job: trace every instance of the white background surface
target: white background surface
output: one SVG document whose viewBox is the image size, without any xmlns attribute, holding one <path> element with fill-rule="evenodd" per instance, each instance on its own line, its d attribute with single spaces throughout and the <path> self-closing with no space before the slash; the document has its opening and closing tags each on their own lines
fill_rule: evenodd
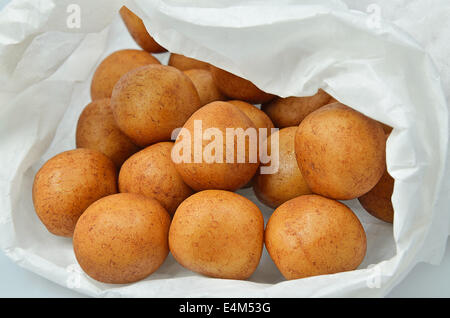
<svg viewBox="0 0 450 318">
<path fill-rule="evenodd" d="M 0 253 L 0 297 L 84 297 L 75 291 L 64 288 L 42 278 L 21 268 L 8 259 L 6 256 Z M 450 297 L 450 247 L 447 247 L 445 258 L 440 266 L 433 266 L 424 264 L 420 264 L 407 276 L 403 282 L 393 290 L 389 296 L 394 297 Z M 0 0 L 0 10 L 6 3 L 10 0 Z"/>
</svg>

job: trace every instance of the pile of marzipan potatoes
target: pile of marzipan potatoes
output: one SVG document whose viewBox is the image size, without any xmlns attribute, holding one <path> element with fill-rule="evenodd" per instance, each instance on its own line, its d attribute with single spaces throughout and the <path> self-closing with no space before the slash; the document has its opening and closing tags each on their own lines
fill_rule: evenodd
<svg viewBox="0 0 450 318">
<path fill-rule="evenodd" d="M 260 261 L 264 243 L 271 258 L 286 280 L 353 270 L 360 265 L 366 255 L 366 234 L 358 218 L 348 207 L 338 201 L 357 198 L 369 213 L 386 222 L 393 222 L 392 194 L 394 181 L 386 171 L 385 148 L 390 128 L 338 102 L 321 89 L 314 96 L 281 98 L 262 91 L 248 81 L 204 62 L 172 53 L 168 65 L 162 65 L 152 54 L 166 52 L 148 33 L 141 19 L 124 6 L 119 13 L 131 35 L 143 50 L 128 49 L 115 52 L 102 61 L 96 70 L 91 85 L 92 101 L 79 116 L 76 134 L 76 149 L 60 153 L 46 162 L 35 176 L 33 187 L 33 203 L 38 216 L 51 234 L 72 238 L 76 259 L 87 275 L 100 282 L 123 284 L 142 280 L 158 270 L 170 252 L 178 263 L 189 270 L 211 277 L 227 279 L 248 279 L 255 271 Z M 260 172 L 272 162 L 229 162 L 225 160 L 214 162 L 197 161 L 192 158 L 200 154 L 194 140 L 176 132 L 178 127 L 194 135 L 195 123 L 200 121 L 204 131 L 225 132 L 227 128 L 257 129 L 259 135 L 266 128 L 268 138 L 258 140 L 258 148 L 265 146 L 271 159 L 278 158 L 278 169 L 269 175 Z M 263 216 L 257 205 L 234 191 L 244 187 L 252 187 L 258 199 L 266 205 L 275 209 L 265 228 Z M 175 148 L 181 145 L 179 156 L 193 160 L 176 161 L 173 156 Z M 216 139 L 215 143 L 227 150 L 225 140 Z M 202 139 L 202 150 L 213 141 Z M 250 158 L 246 140 L 245 159 Z"/>
</svg>

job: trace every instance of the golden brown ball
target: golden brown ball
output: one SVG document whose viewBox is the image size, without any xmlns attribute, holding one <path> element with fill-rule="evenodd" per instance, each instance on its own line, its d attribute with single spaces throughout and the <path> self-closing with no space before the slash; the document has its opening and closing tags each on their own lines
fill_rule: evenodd
<svg viewBox="0 0 450 318">
<path fill-rule="evenodd" d="M 169 234 L 169 244 L 171 253 L 178 262 L 187 269 L 212 277 L 230 279 L 246 279 L 251 276 L 257 267 L 261 257 L 263 246 L 264 220 L 261 212 L 256 205 L 246 198 L 232 192 L 216 190 L 206 190 L 193 195 L 183 202 L 177 210 L 171 224 Z"/>
<path fill-rule="evenodd" d="M 76 226 L 73 239 L 74 251 L 78 262 L 83 270 L 92 278 L 103 283 L 118 284 L 125 284 L 135 282 L 145 278 L 154 272 L 162 265 L 168 254 L 168 232 L 170 224 L 170 217 L 163 207 L 155 200 L 141 195 L 125 193 L 120 193 L 103 198 L 92 204 L 80 218 Z"/>
<path fill-rule="evenodd" d="M 386 134 L 390 134 L 392 132 L 393 128 L 383 123 L 379 122 L 381 125 L 385 133 Z"/>
<path fill-rule="evenodd" d="M 331 96 L 321 89 L 314 95 L 309 97 L 299 97 L 277 98 L 266 104 L 262 105 L 262 110 L 269 116 L 276 127 L 281 128 L 293 126 L 298 126 L 306 116 L 319 108 L 329 103 Z"/>
<path fill-rule="evenodd" d="M 242 100 L 251 103 L 257 104 L 261 103 L 265 103 L 273 99 L 274 95 L 266 93 L 261 90 L 249 81 L 219 68 L 213 66 L 212 65 L 210 69 L 215 83 L 221 92 L 227 96 L 231 99 Z"/>
<path fill-rule="evenodd" d="M 328 100 L 328 104 L 337 103 L 339 102 L 337 99 L 331 96 L 329 97 L 331 97 L 329 101 Z"/>
<path fill-rule="evenodd" d="M 111 107 L 110 99 L 101 99 L 92 102 L 85 107 L 78 120 L 76 132 L 76 148 L 87 148 L 97 150 L 109 157 L 115 164 L 119 168 L 126 159 L 139 150 L 139 147 L 134 144 L 118 127 L 114 119 Z"/>
<path fill-rule="evenodd" d="M 261 128 L 267 129 L 267 136 L 271 135 L 271 129 L 275 127 L 271 120 L 263 111 L 259 109 L 255 106 L 249 103 L 243 101 L 235 100 L 226 101 L 232 104 L 239 108 L 245 115 L 247 115 L 255 125 L 258 130 Z"/>
<path fill-rule="evenodd" d="M 255 126 L 258 131 L 258 148 L 261 144 L 261 141 L 265 141 L 266 138 L 271 134 L 274 127 L 273 123 L 270 119 L 265 113 L 255 106 L 246 102 L 237 100 L 226 101 L 232 104 L 239 108 L 255 125 Z M 253 186 L 256 175 L 246 184 L 242 188 L 248 188 Z M 262 136 L 260 133 L 260 129 L 265 129 L 265 134 L 264 131 Z"/>
<path fill-rule="evenodd" d="M 157 59 L 147 52 L 139 50 L 121 50 L 111 54 L 103 60 L 97 68 L 94 74 L 91 85 L 91 96 L 92 100 L 110 98 L 114 87 L 121 77 L 130 71 L 143 66 L 151 64 L 161 64 Z"/>
<path fill-rule="evenodd" d="M 393 223 L 394 217 L 394 211 L 391 199 L 393 192 L 394 184 L 394 180 L 389 174 L 386 170 L 380 180 L 373 189 L 364 195 L 358 198 L 359 201 L 364 208 L 368 212 L 375 217 L 389 223 Z"/>
<path fill-rule="evenodd" d="M 350 209 L 340 202 L 317 195 L 304 195 L 288 201 L 277 208 L 268 221 L 265 232 L 265 241 L 266 247 L 272 259 L 284 277 L 289 280 L 319 275 L 332 274 L 356 269 L 363 261 L 366 251 L 366 237 L 364 229 L 356 216 Z"/>
<path fill-rule="evenodd" d="M 128 30 L 130 34 L 138 45 L 144 50 L 148 52 L 155 53 L 159 53 L 166 52 L 166 49 L 157 43 L 149 34 L 142 20 L 135 14 L 124 5 L 120 10 L 120 14 L 124 23 Z"/>
<path fill-rule="evenodd" d="M 354 199 L 370 191 L 380 179 L 385 169 L 385 135 L 383 129 L 379 123 L 360 113 L 340 103 L 335 103 L 323 107 L 307 116 L 298 127 L 295 142 L 296 157 L 301 172 L 311 190 L 315 193 L 331 198 L 342 200 Z"/>
<path fill-rule="evenodd" d="M 123 165 L 119 174 L 119 191 L 124 192 L 141 194 L 158 200 L 167 211 L 172 215 L 174 214 L 176 209 L 182 201 L 193 194 L 193 190 L 186 185 L 176 169 L 174 164 L 171 159 L 171 150 L 173 146 L 173 142 L 162 142 L 150 146 L 130 157 Z"/>
<path fill-rule="evenodd" d="M 191 69 L 184 72 L 191 80 L 196 88 L 200 98 L 201 105 L 205 105 L 211 102 L 216 101 L 222 101 L 226 99 L 225 97 L 219 90 L 214 83 L 212 76 L 209 70 L 201 69 Z"/>
<path fill-rule="evenodd" d="M 206 105 L 193 114 L 183 127 L 186 134 L 182 132 L 177 136 L 173 152 L 177 170 L 187 184 L 196 191 L 211 189 L 217 189 L 234 191 L 247 184 L 254 175 L 259 165 L 257 149 L 257 134 L 255 125 L 245 114 L 232 104 L 218 101 Z M 230 135 L 229 141 L 230 147 L 227 148 L 227 128 L 233 130 L 241 128 L 244 133 L 249 127 L 254 133 L 254 138 L 242 138 L 240 143 L 236 136 Z M 205 138 L 194 130 L 196 123 L 201 125 L 203 133 L 216 132 L 220 135 L 216 138 L 213 133 L 209 138 Z M 199 142 L 199 148 L 195 147 L 196 135 Z M 240 159 L 237 155 L 242 155 Z"/>
<path fill-rule="evenodd" d="M 81 148 L 60 153 L 46 162 L 37 173 L 34 180 L 32 194 L 35 211 L 42 222 L 51 233 L 60 236 L 71 237 L 78 219 L 90 204 L 103 197 L 117 192 L 117 180 L 116 167 L 110 159 L 99 151 Z"/>
<path fill-rule="evenodd" d="M 209 70 L 209 64 L 205 62 L 192 58 L 187 57 L 183 55 L 174 53 L 171 53 L 168 63 L 168 65 L 176 68 L 182 71 L 185 71 L 193 69 L 200 69 Z"/>
<path fill-rule="evenodd" d="M 160 65 L 149 65 L 130 72 L 121 78 L 114 89 L 111 101 L 114 117 L 120 129 L 136 144 L 143 147 L 158 142 L 171 140 L 173 130 L 183 126 L 186 121 L 200 106 L 199 96 L 195 87 L 187 75 L 173 67 Z"/>
<path fill-rule="evenodd" d="M 271 155 L 276 150 L 272 150 L 272 141 L 275 137 L 275 141 L 278 142 L 278 158 L 274 158 L 279 162 L 279 168 L 277 172 L 270 174 L 257 174 L 253 183 L 253 188 L 258 199 L 270 207 L 275 208 L 287 201 L 301 195 L 312 194 L 298 167 L 295 154 L 295 135 L 298 127 L 287 127 L 276 132 L 267 138 L 267 144 L 268 154 Z M 272 165 L 269 161 L 265 166 Z"/>
</svg>

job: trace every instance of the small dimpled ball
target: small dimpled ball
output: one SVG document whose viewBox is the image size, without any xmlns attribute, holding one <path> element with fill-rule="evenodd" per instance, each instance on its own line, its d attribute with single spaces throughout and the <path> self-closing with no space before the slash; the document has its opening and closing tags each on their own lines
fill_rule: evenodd
<svg viewBox="0 0 450 318">
<path fill-rule="evenodd" d="M 151 53 L 160 53 L 168 51 L 157 43 L 153 38 L 148 32 L 142 20 L 135 14 L 124 5 L 120 10 L 120 14 L 122 19 L 130 34 L 138 45 L 144 50 Z"/>
<path fill-rule="evenodd" d="M 186 183 L 193 189 L 197 191 L 212 189 L 235 191 L 249 182 L 255 174 L 259 166 L 257 146 L 257 133 L 255 125 L 245 114 L 232 104 L 225 102 L 217 101 L 206 105 L 193 114 L 185 124 L 183 129 L 177 137 L 172 154 L 178 172 Z M 240 129 L 242 138 L 238 139 L 236 134 L 229 134 L 227 139 L 227 130 L 236 133 L 236 129 Z M 248 130 L 252 132 L 253 138 L 243 138 L 243 132 Z M 209 131 L 215 135 L 210 138 L 204 138 L 204 133 Z"/>
<path fill-rule="evenodd" d="M 173 142 L 161 142 L 150 146 L 130 157 L 123 165 L 119 174 L 119 192 L 138 193 L 158 200 L 169 213 L 172 216 L 181 202 L 194 193 L 192 189 L 186 184 L 178 173 L 171 159 L 171 150 L 173 146 Z"/>
<path fill-rule="evenodd" d="M 125 160 L 140 149 L 119 129 L 114 119 L 110 103 L 110 99 L 101 99 L 92 102 L 85 107 L 80 116 L 77 124 L 76 135 L 76 144 L 77 148 L 87 148 L 97 150 L 108 156 L 115 164 L 119 168 Z"/>
<path fill-rule="evenodd" d="M 113 89 L 115 85 L 123 75 L 134 69 L 151 64 L 161 64 L 158 60 L 146 51 L 128 49 L 126 50 L 121 50 L 113 53 L 104 59 L 97 68 L 94 74 L 91 85 L 91 96 L 92 100 L 107 98 L 111 97 Z"/>
<path fill-rule="evenodd" d="M 201 105 L 205 105 L 214 101 L 222 101 L 226 99 L 225 97 L 219 90 L 214 83 L 211 74 L 209 70 L 201 69 L 191 69 L 184 72 L 191 80 L 196 88 L 200 98 Z"/>
<path fill-rule="evenodd" d="M 38 216 L 50 233 L 60 236 L 72 237 L 75 226 L 79 218 L 90 204 L 103 197 L 117 192 L 117 176 L 115 164 L 105 155 L 95 150 L 81 148 L 74 150 L 67 151 L 57 155 L 46 162 L 37 173 L 34 180 L 32 192 L 34 207 Z"/>
<path fill-rule="evenodd" d="M 125 284 L 135 282 L 145 278 L 154 272 L 162 265 L 168 254 L 168 233 L 170 222 L 170 217 L 164 208 L 155 200 L 138 194 L 120 193 L 103 198 L 92 204 L 81 217 L 76 226 L 73 239 L 73 244 L 75 255 L 82 269 L 92 278 L 103 283 L 118 284 Z"/>
<path fill-rule="evenodd" d="M 266 104 L 262 105 L 262 109 L 271 119 L 276 127 L 283 128 L 293 126 L 298 126 L 307 115 L 325 105 L 330 103 L 331 96 L 321 89 L 313 96 L 299 97 L 277 98 Z"/>
<path fill-rule="evenodd" d="M 297 161 L 301 172 L 312 192 L 334 199 L 345 200 L 353 199 L 363 195 L 372 189 L 380 179 L 385 170 L 385 134 L 381 125 L 376 121 L 340 103 L 335 103 L 323 107 L 308 115 L 298 127 L 295 140 L 295 149 Z"/>
<path fill-rule="evenodd" d="M 230 279 L 248 279 L 258 266 L 262 254 L 263 244 L 264 220 L 261 212 L 256 205 L 246 198 L 231 192 L 219 190 L 206 190 L 193 195 L 184 201 L 178 208 L 172 221 L 169 233 L 169 244 L 171 253 L 180 264 L 190 270 L 211 277 Z"/>
<path fill-rule="evenodd" d="M 393 192 L 394 184 L 394 180 L 389 174 L 386 170 L 380 180 L 374 188 L 364 195 L 358 198 L 359 201 L 366 211 L 375 217 L 379 219 L 389 223 L 393 223 L 394 217 L 394 211 L 391 199 Z"/>
<path fill-rule="evenodd" d="M 340 202 L 317 195 L 304 195 L 288 201 L 276 209 L 269 219 L 265 233 L 265 241 L 266 247 L 272 259 L 284 277 L 288 280 L 296 279 L 319 275 L 332 274 L 356 269 L 363 261 L 366 251 L 366 237 L 364 229 L 356 216 L 350 209 Z"/>
<path fill-rule="evenodd" d="M 271 100 L 276 96 L 266 93 L 260 89 L 251 82 L 245 79 L 226 71 L 216 67 L 212 66 L 210 69 L 215 83 L 221 92 L 227 96 L 231 99 L 235 99 L 257 104 L 269 102 Z"/>
<path fill-rule="evenodd" d="M 120 79 L 114 88 L 111 100 L 111 105 L 116 122 L 120 129 L 136 144 L 142 147 L 161 141 L 170 141 L 174 130 L 182 126 L 197 109 L 201 107 L 199 96 L 194 85 L 187 75 L 173 67 L 161 65 L 148 65 L 129 72 Z"/>
<path fill-rule="evenodd" d="M 170 66 L 172 66 L 182 71 L 185 71 L 194 69 L 198 69 L 209 70 L 209 64 L 196 59 L 187 57 L 183 55 L 174 53 L 171 53 L 168 64 Z"/>
<path fill-rule="evenodd" d="M 295 148 L 294 141 L 297 127 L 286 127 L 272 134 L 267 140 L 267 148 L 269 154 L 273 154 L 272 146 L 272 140 L 275 138 L 279 145 L 278 152 L 278 157 L 272 156 L 272 160 L 278 160 L 278 170 L 273 173 L 264 174 L 258 173 L 254 179 L 253 184 L 253 188 L 258 199 L 270 207 L 275 208 L 287 201 L 301 195 L 312 194 L 298 167 L 295 155 Z M 263 165 L 270 165 L 270 162 Z"/>
</svg>

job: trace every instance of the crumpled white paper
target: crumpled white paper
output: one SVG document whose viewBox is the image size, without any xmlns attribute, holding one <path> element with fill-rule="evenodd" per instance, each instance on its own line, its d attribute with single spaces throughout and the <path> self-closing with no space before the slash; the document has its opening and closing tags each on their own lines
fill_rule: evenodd
<svg viewBox="0 0 450 318">
<path fill-rule="evenodd" d="M 355 1 L 324 0 L 280 1 L 176 1 L 137 0 L 133 1 L 45 0 L 35 1 L 15 0 L 0 12 L 0 161 L 0 246 L 16 263 L 57 283 L 92 296 L 127 297 L 226 297 L 383 296 L 399 282 L 418 261 L 439 263 L 445 247 L 450 221 L 449 174 L 445 166 L 448 156 L 448 111 L 439 72 L 443 73 L 444 83 L 449 83 L 450 74 L 443 58 L 449 55 L 450 48 L 428 38 L 426 34 L 435 34 L 448 39 L 450 29 L 435 31 L 436 24 L 422 26 L 430 33 L 417 31 L 406 15 L 390 18 L 421 38 L 435 59 L 435 65 L 425 49 L 410 35 L 385 19 L 376 19 Z M 357 213 L 367 233 L 368 247 L 366 258 L 358 270 L 285 282 L 265 251 L 259 267 L 248 282 L 207 278 L 184 269 L 170 256 L 158 271 L 143 281 L 128 285 L 109 285 L 96 282 L 83 273 L 75 260 L 70 239 L 50 235 L 35 215 L 31 198 L 31 188 L 35 173 L 46 160 L 62 151 L 74 148 L 76 120 L 90 99 L 89 88 L 92 74 L 99 61 L 115 50 L 136 47 L 116 12 L 124 2 L 143 18 L 150 33 L 169 50 L 206 61 L 244 77 L 266 91 L 282 96 L 307 96 L 322 88 L 342 102 L 395 128 L 387 144 L 387 161 L 389 172 L 396 180 L 392 199 L 396 215 L 393 226 L 377 220 L 364 211 L 356 200 L 345 202 Z M 75 1 L 81 10 L 80 29 L 67 28 L 68 6 Z M 238 191 L 257 202 L 250 189 Z M 267 221 L 272 211 L 259 204 Z M 156 55 L 165 63 L 168 54 Z M 416 8 L 427 0 L 415 0 Z M 384 0 L 370 2 L 384 5 Z"/>
</svg>

